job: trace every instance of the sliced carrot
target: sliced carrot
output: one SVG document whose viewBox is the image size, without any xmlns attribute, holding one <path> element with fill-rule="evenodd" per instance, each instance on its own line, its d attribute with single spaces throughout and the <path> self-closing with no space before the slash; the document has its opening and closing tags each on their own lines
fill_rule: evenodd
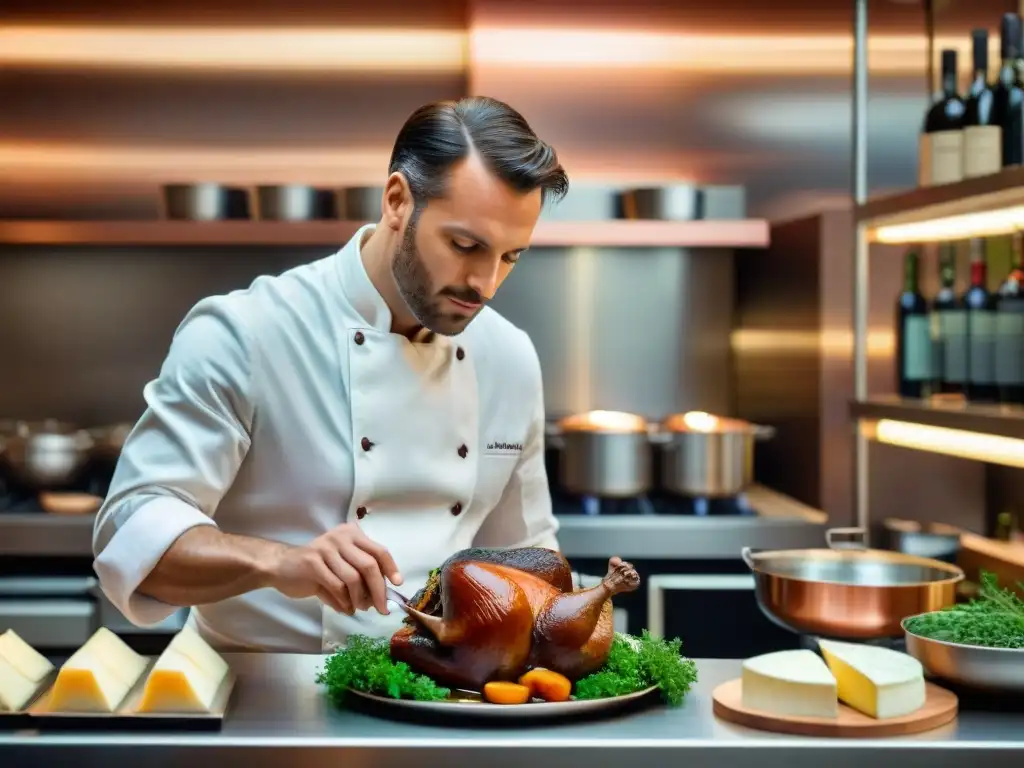
<svg viewBox="0 0 1024 768">
<path fill-rule="evenodd" d="M 570 700 L 572 685 L 569 679 L 557 672 L 542 668 L 534 668 L 519 678 L 519 683 L 529 688 L 531 695 L 549 702 L 562 702 Z"/>
<path fill-rule="evenodd" d="M 485 684 L 483 692 L 485 699 L 492 703 L 506 705 L 525 704 L 531 697 L 530 689 L 526 686 L 511 682 L 495 681 Z"/>
</svg>

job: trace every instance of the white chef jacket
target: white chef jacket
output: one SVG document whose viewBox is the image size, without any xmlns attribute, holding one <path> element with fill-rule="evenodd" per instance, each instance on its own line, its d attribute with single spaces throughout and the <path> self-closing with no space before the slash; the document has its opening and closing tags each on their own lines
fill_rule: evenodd
<svg viewBox="0 0 1024 768">
<path fill-rule="evenodd" d="M 543 546 L 557 549 L 557 523 L 552 513 L 543 453 L 544 413 L 540 364 L 529 336 L 486 307 L 458 337 L 422 333 L 414 340 L 390 332 L 392 315 L 365 272 L 359 247 L 374 225 L 367 225 L 338 253 L 275 276 L 258 277 L 249 288 L 199 301 L 178 327 L 158 377 L 144 388 L 147 409 L 128 438 L 94 529 L 95 569 L 105 595 L 137 626 L 153 625 L 177 609 L 137 592 L 137 588 L 176 538 L 195 525 L 214 525 L 229 533 L 302 545 L 344 522 L 353 522 L 392 553 L 405 579 L 400 591 L 411 596 L 446 557 L 468 546 Z M 261 589 L 213 604 L 193 607 L 189 622 L 217 648 L 321 653 L 350 633 L 386 636 L 404 617 L 393 605 L 387 617 L 371 609 L 346 618 L 315 598 L 293 600 L 272 589 Z M 332 641 L 326 640 L 325 621 L 331 624 Z"/>
</svg>

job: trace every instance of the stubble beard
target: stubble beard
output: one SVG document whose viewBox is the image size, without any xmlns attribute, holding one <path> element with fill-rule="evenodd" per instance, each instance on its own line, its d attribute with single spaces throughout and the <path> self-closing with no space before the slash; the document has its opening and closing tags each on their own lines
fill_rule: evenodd
<svg viewBox="0 0 1024 768">
<path fill-rule="evenodd" d="M 399 293 L 407 308 L 417 322 L 425 328 L 440 335 L 451 336 L 461 333 L 476 314 L 468 317 L 444 313 L 439 306 L 444 298 L 435 293 L 430 276 L 417 249 L 415 241 L 417 221 L 420 213 L 417 209 L 411 218 L 392 261 L 392 273 Z"/>
</svg>

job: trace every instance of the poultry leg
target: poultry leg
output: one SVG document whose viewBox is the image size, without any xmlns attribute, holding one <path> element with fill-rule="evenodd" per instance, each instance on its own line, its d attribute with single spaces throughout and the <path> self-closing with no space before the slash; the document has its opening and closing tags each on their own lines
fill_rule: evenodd
<svg viewBox="0 0 1024 768">
<path fill-rule="evenodd" d="M 421 633 L 416 627 L 404 626 L 393 635 L 390 641 L 390 653 L 393 660 L 408 664 L 411 669 L 428 676 L 440 684 L 454 688 L 468 690 L 479 690 L 480 686 L 478 682 L 473 676 L 474 671 L 460 662 L 451 649 L 440 646 L 434 638 Z"/>
<path fill-rule="evenodd" d="M 599 585 L 591 588 L 552 596 L 537 615 L 534 632 L 535 666 L 544 666 L 560 672 L 571 679 L 577 679 L 599 667 L 606 657 L 614 636 L 610 598 L 617 594 L 634 591 L 639 585 L 641 579 L 632 565 L 613 557 L 609 562 L 609 571 Z"/>
</svg>

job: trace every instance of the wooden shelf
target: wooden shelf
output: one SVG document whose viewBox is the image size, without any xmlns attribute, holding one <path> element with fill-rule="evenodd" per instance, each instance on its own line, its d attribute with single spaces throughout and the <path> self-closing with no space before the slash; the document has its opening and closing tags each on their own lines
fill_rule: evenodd
<svg viewBox="0 0 1024 768">
<path fill-rule="evenodd" d="M 898 224 L 917 223 L 942 218 L 1024 205 L 1024 167 L 1018 166 L 1002 170 L 994 174 L 967 179 L 959 182 L 911 190 L 870 200 L 856 209 L 856 220 L 873 228 Z"/>
<path fill-rule="evenodd" d="M 881 397 L 862 402 L 852 402 L 850 406 L 851 415 L 858 419 L 887 419 L 997 436 L 1024 439 L 1024 408 L 1012 406 L 986 405 L 907 399 L 896 397 Z"/>
<path fill-rule="evenodd" d="M 142 246 L 321 245 L 341 246 L 364 222 L 332 221 L 278 222 L 274 221 L 149 221 L 127 222 L 88 221 L 9 221 L 0 221 L 0 245 L 131 245 Z M 535 230 L 532 245 L 536 247 L 638 247 L 763 248 L 769 244 L 769 224 L 765 219 L 738 220 L 656 221 L 625 220 L 585 222 L 541 221 Z"/>
</svg>

